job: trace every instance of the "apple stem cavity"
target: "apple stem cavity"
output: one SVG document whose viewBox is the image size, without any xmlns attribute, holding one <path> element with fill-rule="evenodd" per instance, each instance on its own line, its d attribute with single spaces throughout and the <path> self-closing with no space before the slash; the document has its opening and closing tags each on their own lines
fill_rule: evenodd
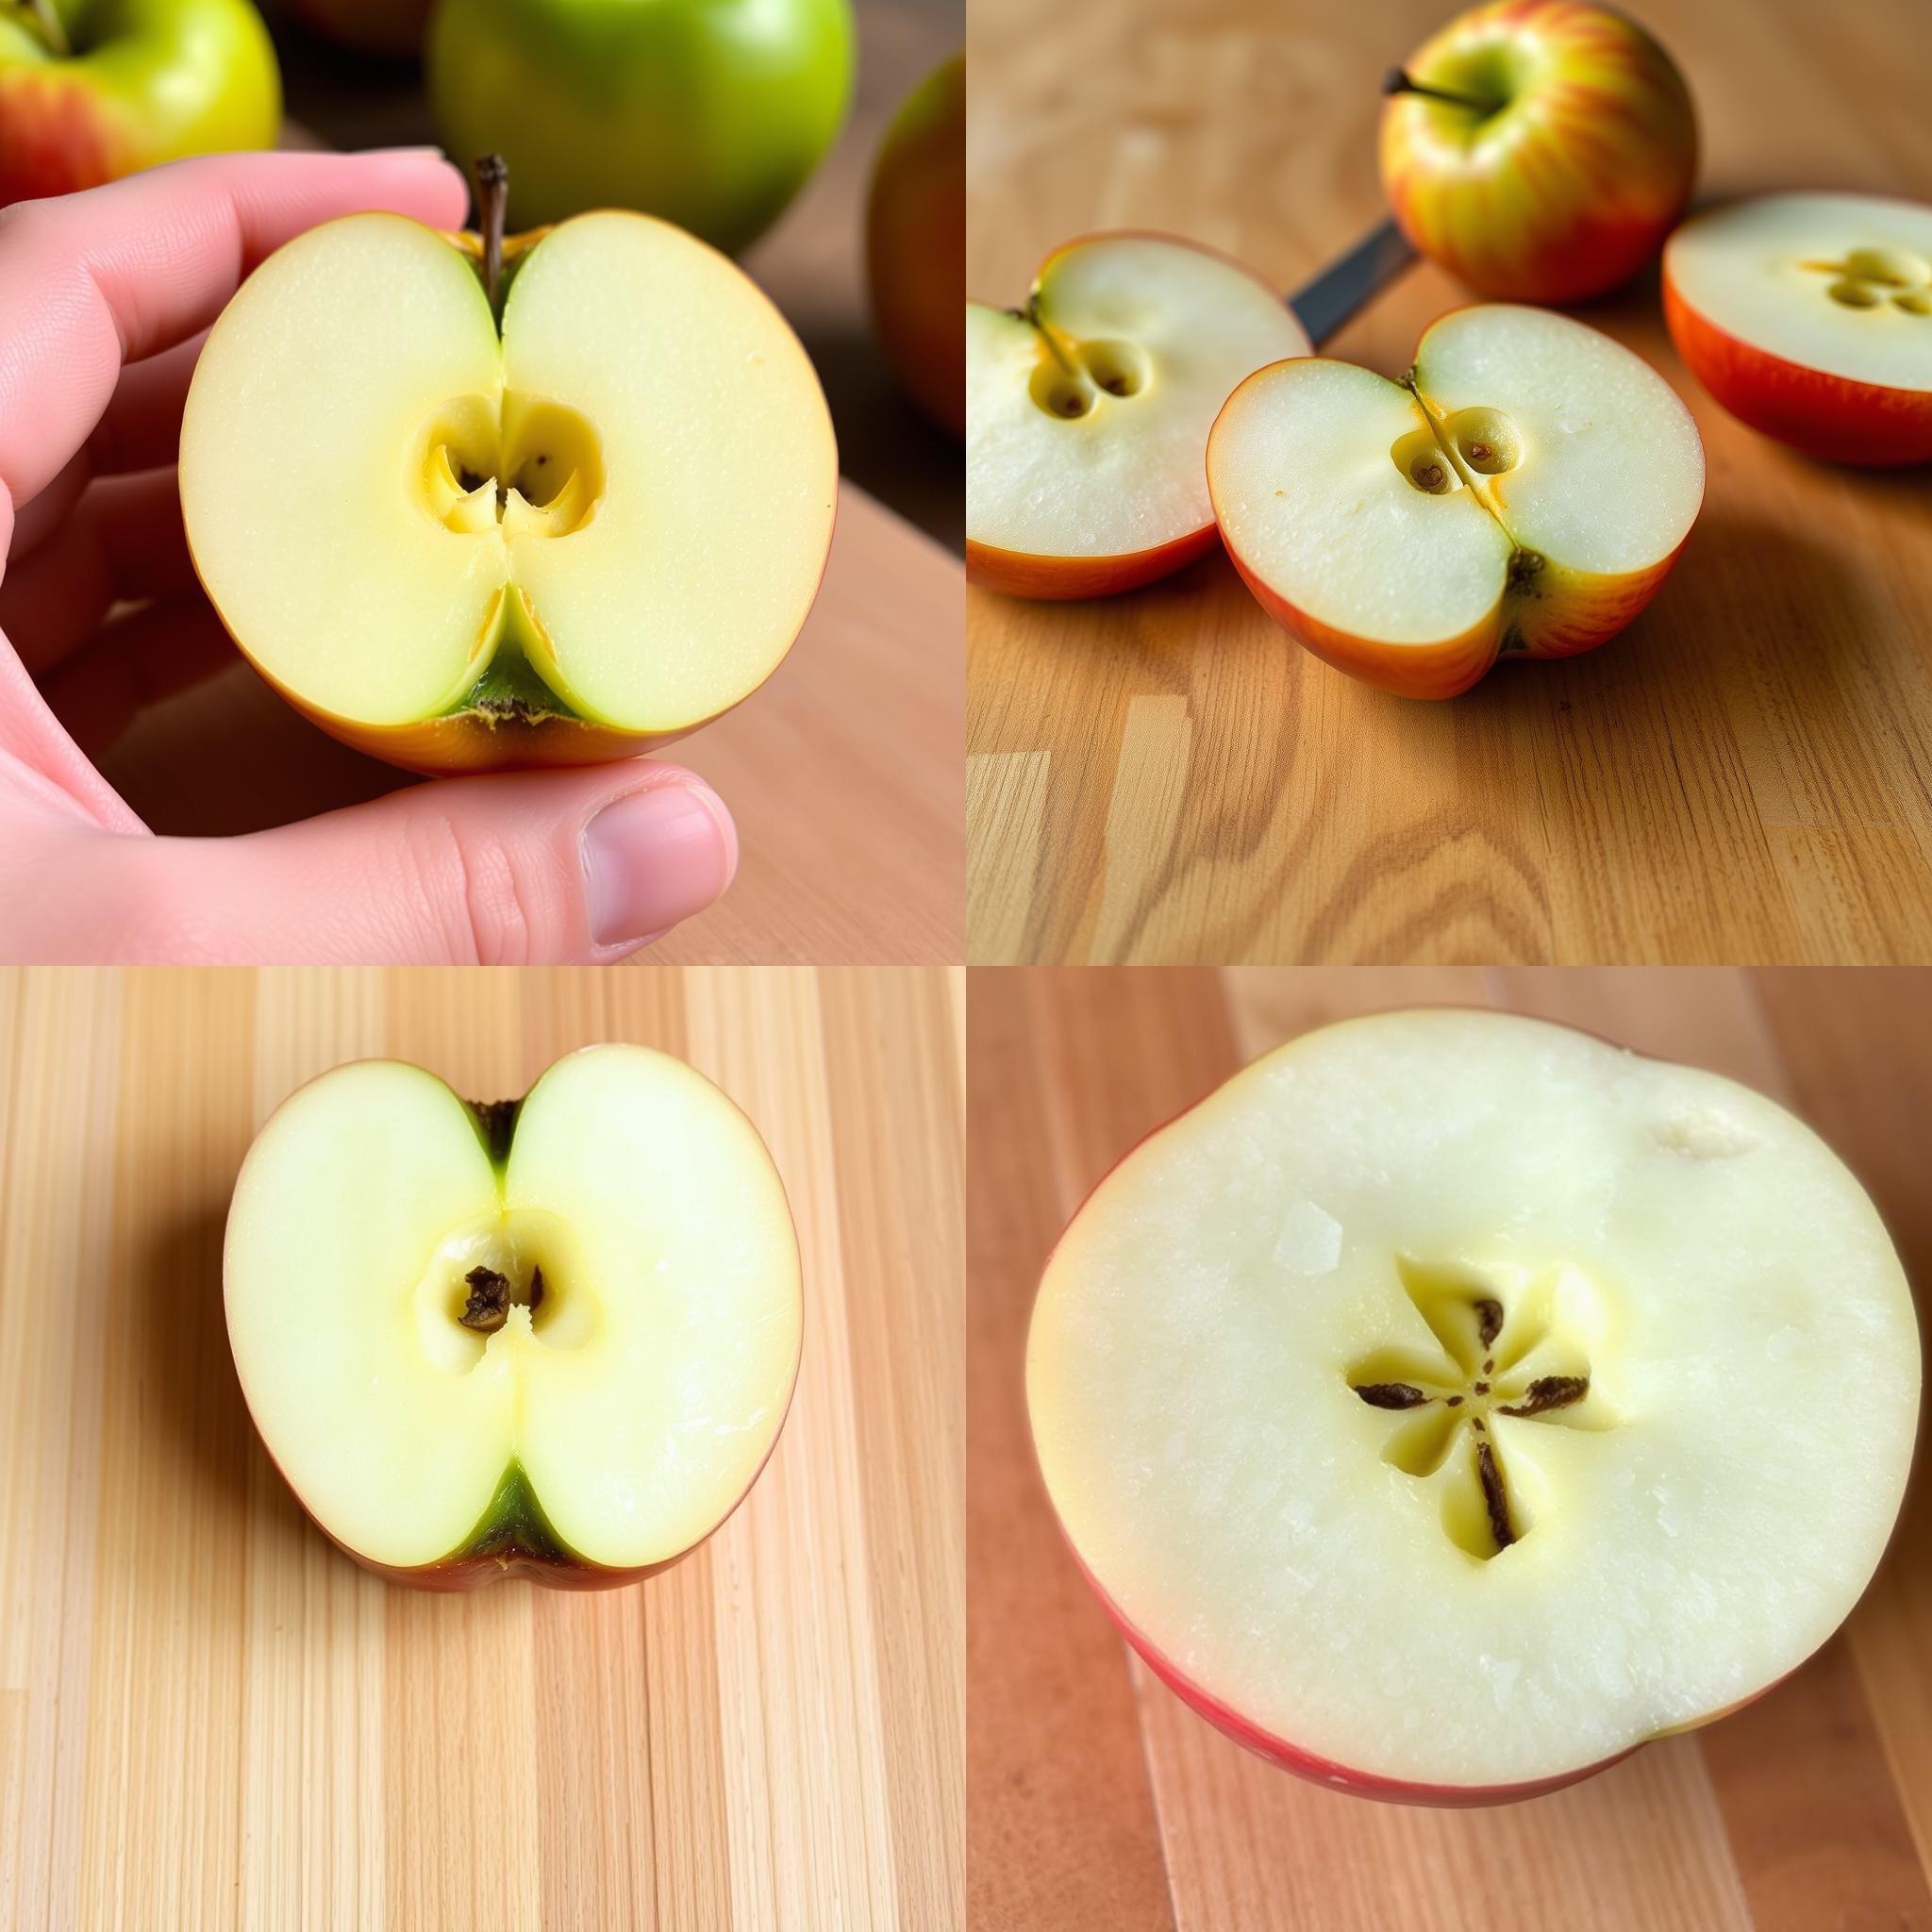
<svg viewBox="0 0 1932 1932">
<path fill-rule="evenodd" d="M 498 311 L 498 289 L 501 278 L 504 234 L 507 211 L 508 166 L 501 154 L 490 153 L 477 158 L 475 163 L 475 191 L 479 226 L 484 247 L 483 274 L 486 294 L 493 313 Z"/>
<path fill-rule="evenodd" d="M 1496 110 L 1494 103 L 1414 81 L 1403 69 L 1396 67 L 1388 71 L 1381 85 L 1384 96 L 1408 93 L 1452 105 L 1471 110 L 1486 118 Z"/>
<path fill-rule="evenodd" d="M 35 28 L 54 58 L 66 58 L 72 55 L 73 48 L 66 32 L 51 0 L 17 0 L 17 4 L 29 15 L 29 25 Z"/>
</svg>

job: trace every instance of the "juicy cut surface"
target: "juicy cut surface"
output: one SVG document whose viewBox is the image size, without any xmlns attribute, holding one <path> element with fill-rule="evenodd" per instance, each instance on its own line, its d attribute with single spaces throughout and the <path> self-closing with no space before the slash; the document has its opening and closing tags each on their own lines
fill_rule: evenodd
<svg viewBox="0 0 1932 1932">
<path fill-rule="evenodd" d="M 1309 1034 L 1262 1059 L 1128 1156 L 1098 1188 L 1061 1240 L 1042 1280 L 1028 1343 L 1028 1404 L 1045 1483 L 1075 1551 L 1118 1611 L 1183 1677 L 1274 1739 L 1363 1774 L 1461 1788 L 1531 1780 L 1582 1768 L 1748 1696 L 1800 1663 L 1838 1625 L 1870 1577 L 1898 1511 L 1917 1419 L 1920 1359 L 1910 1294 L 1879 1219 L 1855 1179 L 1806 1126 L 1764 1097 L 1709 1074 L 1639 1058 L 1570 1030 L 1499 1015 L 1444 1010 L 1374 1016 Z"/>
</svg>

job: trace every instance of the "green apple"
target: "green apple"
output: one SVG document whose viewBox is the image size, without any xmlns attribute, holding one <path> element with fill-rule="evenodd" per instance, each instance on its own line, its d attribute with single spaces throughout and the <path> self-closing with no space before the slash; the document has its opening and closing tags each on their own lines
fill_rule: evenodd
<svg viewBox="0 0 1932 1932">
<path fill-rule="evenodd" d="M 824 155 L 841 125 L 852 87 L 855 36 L 849 0 L 443 0 L 431 21 L 426 55 L 430 98 L 446 147 L 458 156 L 500 151 L 511 165 L 515 224 L 534 226 L 597 207 L 629 207 L 661 216 L 734 253 L 774 222 Z"/>
<path fill-rule="evenodd" d="M 280 77 L 273 47 L 258 11 L 247 0 L 0 0 L 0 206 L 101 184 L 160 162 L 202 153 L 273 146 L 278 137 L 281 101 Z"/>
<path fill-rule="evenodd" d="M 941 64 L 907 97 L 891 125 L 878 151 L 870 192 L 867 227 L 868 275 L 875 332 L 890 362 L 907 389 L 934 420 L 957 437 L 964 438 L 964 272 L 965 60 L 962 53 Z"/>
<path fill-rule="evenodd" d="M 813 366 L 780 314 L 733 262 L 675 226 L 642 214 L 607 209 L 504 244 L 492 290 L 490 241 L 441 235 L 394 213 L 352 214 L 296 237 L 255 272 L 216 323 L 195 371 L 182 422 L 178 473 L 186 533 L 200 579 L 240 647 L 281 693 L 334 735 L 404 767 L 435 772 L 603 761 L 684 734 L 736 705 L 778 666 L 805 621 L 825 566 L 836 504 L 838 453 Z"/>
<path fill-rule="evenodd" d="M 356 51 L 390 58 L 415 57 L 421 50 L 433 0 L 285 0 L 288 7 L 316 31 Z"/>
<path fill-rule="evenodd" d="M 714 1531 L 746 1493 L 776 1442 L 795 1379 L 803 1333 L 799 1253 L 782 1183 L 754 1125 L 720 1091 L 682 1062 L 635 1045 L 589 1047 L 552 1065 L 522 1101 L 470 1107 L 431 1073 L 397 1061 L 358 1061 L 327 1072 L 288 1098 L 260 1131 L 241 1170 L 227 1224 L 224 1278 L 228 1332 L 241 1386 L 264 1446 L 313 1520 L 348 1553 L 396 1580 L 436 1589 L 461 1589 L 520 1573 L 563 1588 L 624 1584 L 676 1559 Z"/>
</svg>

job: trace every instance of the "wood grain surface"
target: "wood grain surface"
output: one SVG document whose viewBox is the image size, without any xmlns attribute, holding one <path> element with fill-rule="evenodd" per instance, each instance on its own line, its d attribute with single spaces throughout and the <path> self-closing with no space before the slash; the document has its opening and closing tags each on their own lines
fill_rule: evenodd
<svg viewBox="0 0 1932 1932">
<path fill-rule="evenodd" d="M 812 616 L 774 677 L 720 722 L 665 750 L 663 756 L 701 774 L 729 803 L 740 831 L 741 869 L 725 897 L 639 957 L 641 963 L 954 963 L 964 957 L 959 564 L 849 481 L 842 485 L 831 558 Z M 157 831 L 210 836 L 279 824 L 392 791 L 409 776 L 338 743 L 300 716 L 238 659 L 208 681 L 160 699 L 97 762 L 124 798 Z"/>
<path fill-rule="evenodd" d="M 1799 1673 L 1744 1711 L 1693 1735 L 1647 1746 L 1618 1767 L 1569 1790 L 1514 1807 L 1455 1813 L 1385 1806 L 1326 1790 L 1263 1763 L 1197 1719 L 1133 1657 L 1085 1586 L 1058 1534 L 1034 1466 L 1022 1393 L 1024 1328 L 1040 1267 L 1067 1215 L 1122 1151 L 1259 1052 L 1306 1028 L 1359 1010 L 1420 1002 L 1489 1003 L 1584 1025 L 1641 1050 L 1712 1066 L 1791 1104 L 1822 1131 L 1871 1189 L 1923 1293 L 1932 1275 L 1932 1194 L 1924 1184 L 1924 1119 L 1932 1095 L 1932 977 L 1907 972 L 1411 968 L 974 972 L 971 987 L 968 1409 L 969 1922 L 980 1932 L 1177 1927 L 1180 1931 L 1538 1932 L 1556 1925 L 1589 1932 L 1924 1932 L 1932 1924 L 1932 1494 L 1918 1481 L 1885 1565 L 1842 1633 Z"/>
<path fill-rule="evenodd" d="M 1503 664 L 1471 693 L 1441 706 L 1395 700 L 1322 666 L 1264 617 L 1219 554 L 1150 591 L 1058 607 L 969 592 L 969 956 L 976 962 L 1880 962 L 1932 959 L 1932 474 L 1866 473 L 1814 464 L 1737 425 L 1688 375 L 1663 331 L 1654 271 L 1620 296 L 1575 311 L 1651 361 L 1690 404 L 1709 458 L 1706 508 L 1674 575 L 1636 625 L 1594 654 L 1563 664 Z M 969 32 L 969 290 L 983 300 L 1019 301 L 1048 247 L 1096 227 L 1166 228 L 1232 251 L 1286 290 L 1338 255 L 1384 215 L 1374 154 L 1379 77 L 1456 9 L 1443 0 L 1335 7 L 1317 0 L 973 1 Z M 1635 0 L 1688 75 L 1705 135 L 1700 199 L 1775 188 L 1839 188 L 1932 198 L 1932 122 L 1924 109 L 1932 23 L 1923 0 Z M 1416 267 L 1328 344 L 1327 353 L 1398 375 L 1425 324 L 1467 295 L 1440 270 Z"/>
<path fill-rule="evenodd" d="M 957 971 L 259 973 L 198 971 L 0 973 L 0 1928 L 596 1928 L 955 1925 L 964 1879 L 960 1309 L 963 986 Z M 641 1587 L 584 1597 L 512 1584 L 445 1598 L 387 1586 L 341 1555 L 308 1524 L 252 1435 L 225 1342 L 219 1257 L 234 1172 L 264 1116 L 300 1081 L 343 1059 L 389 1053 L 419 1060 L 476 1098 L 520 1093 L 557 1054 L 607 1038 L 665 1046 L 722 1083 L 764 1133 L 788 1188 L 806 1261 L 807 1332 L 799 1391 L 774 1457 L 745 1504 L 698 1554 Z"/>
</svg>

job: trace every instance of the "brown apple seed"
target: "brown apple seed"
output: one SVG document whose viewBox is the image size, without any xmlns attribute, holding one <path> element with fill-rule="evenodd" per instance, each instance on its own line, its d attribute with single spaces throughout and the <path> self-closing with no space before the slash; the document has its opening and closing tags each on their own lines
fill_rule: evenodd
<svg viewBox="0 0 1932 1932">
<path fill-rule="evenodd" d="M 1422 1390 L 1409 1384 L 1396 1382 L 1357 1385 L 1355 1391 L 1368 1405 L 1384 1409 L 1405 1409 L 1424 1405 L 1432 1399 Z"/>
<path fill-rule="evenodd" d="M 463 1277 L 471 1291 L 464 1310 L 458 1318 L 462 1324 L 479 1333 L 492 1333 L 506 1324 L 511 1298 L 508 1279 L 499 1272 L 478 1265 Z"/>
</svg>

